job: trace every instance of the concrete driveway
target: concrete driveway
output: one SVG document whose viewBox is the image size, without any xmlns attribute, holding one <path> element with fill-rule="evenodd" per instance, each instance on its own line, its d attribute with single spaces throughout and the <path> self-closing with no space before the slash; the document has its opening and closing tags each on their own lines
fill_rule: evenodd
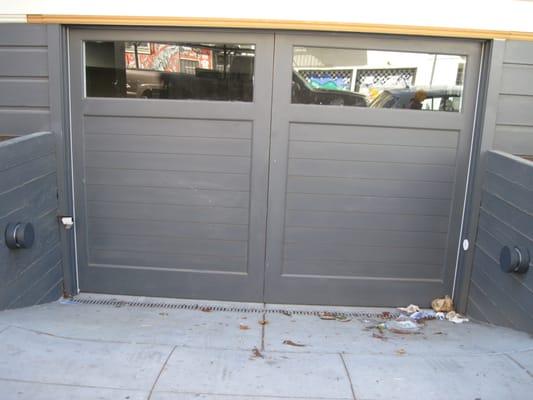
<svg viewBox="0 0 533 400">
<path fill-rule="evenodd" d="M 528 334 L 472 322 L 456 325 L 446 321 L 428 321 L 419 334 L 397 334 L 372 328 L 383 319 L 382 309 L 327 308 L 333 311 L 350 313 L 346 321 L 320 319 L 316 312 L 323 309 L 313 307 L 201 302 L 109 296 L 81 295 L 79 301 L 63 301 L 24 309 L 0 312 L 0 399 L 54 399 L 156 400 L 193 399 L 219 400 L 236 399 L 355 399 L 359 400 L 398 399 L 499 399 L 530 399 L 533 392 L 533 339 Z"/>
</svg>

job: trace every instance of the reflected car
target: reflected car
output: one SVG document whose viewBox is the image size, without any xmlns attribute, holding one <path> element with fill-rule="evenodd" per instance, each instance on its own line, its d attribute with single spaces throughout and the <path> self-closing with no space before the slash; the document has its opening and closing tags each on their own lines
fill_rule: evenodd
<svg viewBox="0 0 533 400">
<path fill-rule="evenodd" d="M 295 70 L 293 70 L 292 77 L 292 103 L 305 104 L 332 105 L 367 107 L 367 101 L 365 96 L 361 94 L 344 90 L 330 89 L 320 89 L 314 88 L 306 81 L 304 77 Z"/>
<path fill-rule="evenodd" d="M 370 102 L 369 107 L 374 108 L 415 109 L 425 111 L 436 111 L 459 112 L 461 108 L 461 95 L 462 89 L 459 87 L 412 87 L 403 89 L 391 89 L 383 90 L 375 99 Z"/>
</svg>

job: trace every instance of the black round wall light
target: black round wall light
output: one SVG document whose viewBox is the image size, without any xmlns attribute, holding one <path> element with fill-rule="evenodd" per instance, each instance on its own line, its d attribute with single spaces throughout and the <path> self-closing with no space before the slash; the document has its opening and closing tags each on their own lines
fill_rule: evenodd
<svg viewBox="0 0 533 400">
<path fill-rule="evenodd" d="M 35 234 L 33 226 L 31 223 L 19 223 L 9 223 L 6 228 L 5 233 L 5 242 L 8 248 L 13 249 L 25 248 L 29 248 L 34 244 Z"/>
<path fill-rule="evenodd" d="M 517 273 L 523 273 L 527 272 L 532 262 L 530 254 L 527 248 L 518 247 L 504 246 L 500 253 L 500 267 L 503 272 L 510 273 L 512 272 Z"/>
</svg>

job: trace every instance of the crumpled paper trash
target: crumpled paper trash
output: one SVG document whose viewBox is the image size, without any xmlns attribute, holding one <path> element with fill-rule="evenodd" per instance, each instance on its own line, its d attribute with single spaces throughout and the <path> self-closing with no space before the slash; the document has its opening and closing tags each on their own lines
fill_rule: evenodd
<svg viewBox="0 0 533 400">
<path fill-rule="evenodd" d="M 436 315 L 435 311 L 431 310 L 422 310 L 413 313 L 409 315 L 409 318 L 416 321 L 422 320 L 426 320 L 435 319 Z"/>
<path fill-rule="evenodd" d="M 446 314 L 446 319 L 451 322 L 458 324 L 469 321 L 468 319 L 460 314 L 455 312 L 456 311 L 451 311 Z"/>
<path fill-rule="evenodd" d="M 431 305 L 434 311 L 437 312 L 443 312 L 448 313 L 446 312 L 454 311 L 454 307 L 452 299 L 448 296 L 447 295 L 443 298 L 437 298 L 432 301 Z"/>
<path fill-rule="evenodd" d="M 420 310 L 419 306 L 412 304 L 408 305 L 410 306 L 404 307 L 400 307 L 397 309 L 408 314 L 412 314 L 416 312 L 420 311 Z"/>
<path fill-rule="evenodd" d="M 435 315 L 435 319 L 442 321 L 446 319 L 446 314 L 442 312 L 437 312 Z"/>
</svg>

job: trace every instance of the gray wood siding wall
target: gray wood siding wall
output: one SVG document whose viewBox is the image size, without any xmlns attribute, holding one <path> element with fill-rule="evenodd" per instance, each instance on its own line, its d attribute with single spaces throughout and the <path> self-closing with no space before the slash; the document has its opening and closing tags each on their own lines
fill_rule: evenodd
<svg viewBox="0 0 533 400">
<path fill-rule="evenodd" d="M 504 56 L 504 61 L 501 78 L 495 129 L 494 149 L 503 151 L 513 154 L 533 154 L 533 115 L 531 111 L 533 107 L 533 42 L 513 41 L 507 41 Z"/>
<path fill-rule="evenodd" d="M 474 259 L 474 263 L 469 294 L 468 314 L 476 319 L 527 331 L 533 333 L 533 271 L 523 274 L 509 274 L 501 271 L 499 265 L 499 255 L 502 247 L 506 245 L 524 246 L 533 253 L 533 163 L 501 152 L 490 151 L 488 155 L 486 172 Z"/>
<path fill-rule="evenodd" d="M 27 135 L 0 143 L 0 309 L 28 306 L 58 299 L 61 295 L 63 278 L 59 232 L 57 220 L 57 180 L 55 146 L 55 139 L 52 133 L 45 132 Z M 9 250 L 5 244 L 4 233 L 9 222 L 31 222 L 35 229 L 35 242 L 30 249 Z"/>
<path fill-rule="evenodd" d="M 50 130 L 49 77 L 47 34 L 47 25 L 0 24 L 0 134 L 21 135 L 34 132 Z"/>
</svg>

